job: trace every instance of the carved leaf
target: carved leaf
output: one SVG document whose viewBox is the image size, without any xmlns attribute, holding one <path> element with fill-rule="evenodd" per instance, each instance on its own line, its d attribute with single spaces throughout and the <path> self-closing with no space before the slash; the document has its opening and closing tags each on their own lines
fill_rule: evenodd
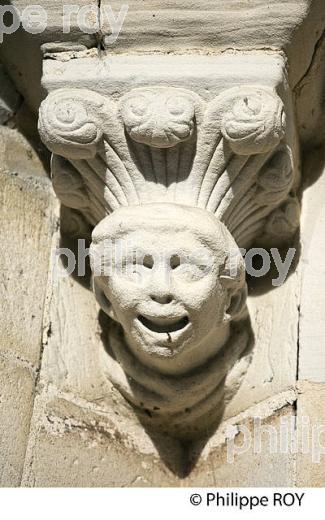
<svg viewBox="0 0 325 520">
<path fill-rule="evenodd" d="M 173 202 L 203 208 L 215 214 L 231 231 L 240 245 L 245 245 L 261 232 L 269 214 L 285 200 L 292 188 L 296 175 L 296 162 L 289 137 L 285 133 L 286 125 L 284 103 L 272 88 L 251 85 L 231 88 L 222 92 L 208 104 L 196 94 L 185 89 L 170 87 L 150 87 L 133 89 L 116 103 L 94 92 L 83 89 L 59 89 L 48 96 L 41 106 L 39 127 L 42 138 L 51 151 L 71 161 L 72 169 L 57 160 L 53 160 L 54 188 L 64 204 L 82 211 L 87 219 L 94 223 L 121 206 L 135 205 L 156 202 Z"/>
</svg>

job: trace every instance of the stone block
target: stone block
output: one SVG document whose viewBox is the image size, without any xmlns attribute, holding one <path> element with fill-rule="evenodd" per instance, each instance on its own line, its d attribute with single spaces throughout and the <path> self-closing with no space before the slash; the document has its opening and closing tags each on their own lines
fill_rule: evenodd
<svg viewBox="0 0 325 520">
<path fill-rule="evenodd" d="M 29 367 L 27 363 L 18 363 L 8 356 L 4 356 L 1 352 L 0 357 L 0 486 L 5 487 L 16 487 L 20 485 L 28 437 L 33 406 L 35 379 L 35 372 Z"/>
</svg>

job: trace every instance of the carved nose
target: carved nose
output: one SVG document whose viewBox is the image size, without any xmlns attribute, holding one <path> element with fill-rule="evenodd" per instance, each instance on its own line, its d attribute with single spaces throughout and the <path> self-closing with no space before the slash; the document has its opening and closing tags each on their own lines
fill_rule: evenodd
<svg viewBox="0 0 325 520">
<path fill-rule="evenodd" d="M 149 295 L 152 300 L 160 304 L 167 304 L 171 303 L 174 299 L 173 292 L 170 285 L 169 273 L 167 269 L 161 269 L 156 271 L 151 280 L 151 286 L 149 290 Z"/>
<path fill-rule="evenodd" d="M 168 294 L 162 294 L 157 293 L 149 295 L 151 296 L 149 297 L 154 301 L 161 304 L 166 304 L 171 303 L 173 299 L 172 295 Z"/>
</svg>

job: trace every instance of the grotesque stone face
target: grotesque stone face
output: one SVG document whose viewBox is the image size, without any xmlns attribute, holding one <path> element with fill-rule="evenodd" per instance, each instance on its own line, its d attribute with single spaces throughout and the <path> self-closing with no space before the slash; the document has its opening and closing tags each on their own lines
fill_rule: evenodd
<svg viewBox="0 0 325 520">
<path fill-rule="evenodd" d="M 228 334 L 230 314 L 234 296 L 241 299 L 245 285 L 241 264 L 234 278 L 229 277 L 227 273 L 229 256 L 236 252 L 236 246 L 223 225 L 213 216 L 201 210 L 168 204 L 156 204 L 135 208 L 122 209 L 106 219 L 94 230 L 92 248 L 95 291 L 100 304 L 104 311 L 122 326 L 127 344 L 137 358 L 143 363 L 167 373 L 181 373 L 202 364 L 215 353 L 219 345 L 224 343 Z M 95 265 L 103 270 L 99 273 Z"/>
</svg>

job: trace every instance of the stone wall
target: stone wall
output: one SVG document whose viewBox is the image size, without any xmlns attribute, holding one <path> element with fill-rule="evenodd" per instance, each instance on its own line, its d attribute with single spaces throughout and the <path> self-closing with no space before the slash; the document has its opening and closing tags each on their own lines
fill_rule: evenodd
<svg viewBox="0 0 325 520">
<path fill-rule="evenodd" d="M 83 52 L 101 66 L 106 52 L 104 39 L 97 55 L 98 38 L 110 32 L 106 26 L 98 35 L 84 35 L 74 26 L 68 42 L 61 35 L 57 11 L 50 8 L 51 23 L 42 36 L 32 36 L 21 30 L 15 35 L 5 37 L 0 53 L 5 68 L 1 67 L 0 132 L 1 297 L 0 336 L 0 485 L 16 487 L 77 486 L 89 487 L 106 486 L 325 486 L 325 459 L 318 446 L 324 443 L 325 407 L 323 402 L 325 391 L 324 317 L 325 291 L 323 252 L 325 223 L 324 80 L 324 43 L 325 11 L 322 0 L 289 2 L 255 0 L 250 10 L 240 2 L 206 2 L 204 8 L 196 2 L 189 8 L 169 2 L 152 2 L 138 13 L 136 2 L 129 2 L 129 15 L 113 53 L 127 60 L 126 55 L 223 54 L 231 56 L 245 52 L 251 61 L 252 53 L 280 56 L 286 64 L 287 86 L 293 102 L 289 109 L 291 136 L 297 131 L 301 148 L 301 182 L 302 211 L 299 231 L 290 245 L 297 250 L 289 275 L 282 286 L 272 287 L 273 271 L 261 279 L 248 279 L 248 306 L 255 346 L 248 370 L 239 364 L 236 376 L 242 381 L 235 396 L 228 401 L 219 427 L 208 439 L 184 442 L 148 428 L 108 378 L 105 369 L 107 318 L 92 294 L 90 269 L 81 277 L 64 275 L 66 266 L 54 253 L 61 247 L 77 248 L 73 225 L 80 230 L 76 213 L 59 204 L 49 177 L 49 155 L 41 143 L 36 129 L 37 111 L 45 95 L 41 82 L 41 44 L 48 54 L 45 68 L 50 71 L 44 84 L 50 91 L 57 81 L 53 69 L 73 87 L 88 81 L 85 75 L 69 75 L 76 65 L 76 52 Z M 110 95 L 115 96 L 120 84 L 114 76 L 120 62 L 116 56 L 112 61 Z M 252 441 L 246 446 L 247 439 L 256 437 L 256 417 L 260 417 L 263 433 L 258 450 Z M 290 426 L 291 444 L 284 438 L 284 425 Z M 61 56 L 50 43 L 59 39 Z M 203 32 L 198 23 L 206 20 L 207 12 L 209 21 Z M 215 33 L 221 15 L 223 19 L 222 28 Z M 21 10 L 25 2 L 14 1 Z M 80 46 L 71 52 L 71 42 Z M 71 68 L 63 63 L 71 59 Z"/>
<path fill-rule="evenodd" d="M 323 231 L 322 203 L 324 190 L 323 162 L 324 153 L 321 149 L 309 155 L 304 166 L 309 175 L 309 185 L 304 192 L 300 259 L 296 270 L 281 287 L 265 292 L 263 286 L 252 287 L 249 299 L 254 332 L 257 338 L 253 361 L 239 393 L 229 409 L 221 430 L 205 447 L 196 446 L 186 468 L 183 459 L 182 447 L 175 441 L 166 444 L 145 434 L 140 425 L 131 424 L 119 404 L 120 397 L 100 374 L 101 331 L 98 321 L 98 309 L 87 285 L 89 280 L 78 281 L 71 277 L 53 280 L 51 266 L 51 251 L 60 240 L 57 204 L 47 177 L 41 175 L 40 166 L 31 158 L 30 173 L 26 174 L 13 164 L 6 168 L 10 153 L 2 162 L 1 174 L 3 267 L 2 274 L 4 293 L 1 327 L 1 482 L 3 486 L 96 486 L 227 485 L 231 486 L 268 485 L 324 485 L 324 461 L 313 463 L 310 454 L 271 454 L 267 434 L 262 454 L 239 453 L 232 464 L 227 464 L 222 428 L 227 424 L 250 424 L 254 416 L 261 416 L 266 424 L 279 425 L 280 418 L 308 416 L 314 425 L 324 422 L 322 393 L 325 385 L 323 365 L 322 330 L 323 299 L 321 247 Z M 2 143 L 10 135 L 11 139 L 17 139 L 13 130 L 2 129 Z M 25 142 L 20 151 L 30 158 L 29 147 Z M 199 461 L 195 464 L 196 457 L 203 448 Z M 241 444 L 239 431 L 236 443 Z M 192 463 L 196 466 L 188 473 Z"/>
</svg>

